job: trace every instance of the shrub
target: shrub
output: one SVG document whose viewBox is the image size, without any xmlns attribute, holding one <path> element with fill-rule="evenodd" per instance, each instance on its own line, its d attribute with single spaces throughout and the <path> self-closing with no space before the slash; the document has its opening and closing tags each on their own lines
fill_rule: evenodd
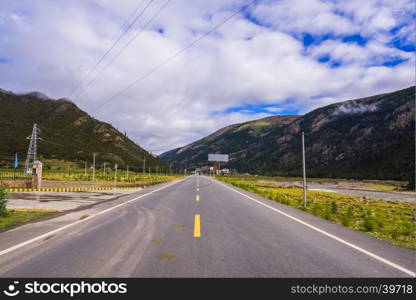
<svg viewBox="0 0 416 300">
<path fill-rule="evenodd" d="M 331 201 L 331 213 L 336 214 L 338 211 L 338 207 L 335 201 Z"/>
<path fill-rule="evenodd" d="M 369 232 L 371 232 L 374 228 L 372 217 L 370 212 L 366 212 L 368 213 L 364 216 L 363 224 L 363 227 L 364 231 Z"/>
<path fill-rule="evenodd" d="M 7 202 L 5 189 L 2 187 L 0 187 L 0 217 L 4 217 L 7 216 L 7 212 L 6 208 Z"/>
<path fill-rule="evenodd" d="M 409 182 L 408 180 L 407 189 L 415 191 L 414 190 L 416 189 L 415 178 L 414 176 L 411 176 Z"/>
<path fill-rule="evenodd" d="M 352 206 L 349 206 L 347 212 L 344 214 L 342 214 L 341 221 L 342 225 L 350 227 L 349 226 L 351 225 L 353 217 L 353 210 Z"/>
<path fill-rule="evenodd" d="M 332 215 L 329 209 L 327 208 L 326 207 L 323 214 L 323 218 L 327 220 L 331 220 L 331 215 Z"/>
</svg>

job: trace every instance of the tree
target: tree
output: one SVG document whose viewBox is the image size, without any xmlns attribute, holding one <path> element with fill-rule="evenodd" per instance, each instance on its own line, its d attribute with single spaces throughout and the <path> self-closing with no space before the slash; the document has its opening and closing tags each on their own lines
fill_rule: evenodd
<svg viewBox="0 0 416 300">
<path fill-rule="evenodd" d="M 4 188 L 2 187 L 0 187 L 0 217 L 4 217 L 7 216 L 7 212 L 6 207 L 8 199 L 7 201 L 6 197 L 6 192 Z"/>
</svg>

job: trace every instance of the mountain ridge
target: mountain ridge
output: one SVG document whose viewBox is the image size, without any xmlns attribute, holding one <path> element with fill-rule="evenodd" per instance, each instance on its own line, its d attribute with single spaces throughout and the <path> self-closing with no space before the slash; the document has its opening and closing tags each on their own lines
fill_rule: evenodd
<svg viewBox="0 0 416 300">
<path fill-rule="evenodd" d="M 26 137 L 30 135 L 34 122 L 38 125 L 43 141 L 39 141 L 38 151 L 40 156 L 46 158 L 53 158 L 74 161 L 91 161 L 93 152 L 97 152 L 97 163 L 107 162 L 113 164 L 118 164 L 121 169 L 129 165 L 131 170 L 141 171 L 143 159 L 146 156 L 146 166 L 165 166 L 165 164 L 159 161 L 149 153 L 108 123 L 99 121 L 77 107 L 75 103 L 68 99 L 63 98 L 57 99 L 51 99 L 42 93 L 34 92 L 23 94 L 18 94 L 0 89 L 0 146 L 0 161 L 7 161 L 16 153 L 23 159 L 26 155 L 28 144 Z"/>
<path fill-rule="evenodd" d="M 190 168 L 208 165 L 207 158 L 208 153 L 221 153 L 230 154 L 230 161 L 226 166 L 242 172 L 270 175 L 284 175 L 297 176 L 301 174 L 301 150 L 300 135 L 303 130 L 306 134 L 307 174 L 314 177 L 339 177 L 363 179 L 388 179 L 411 180 L 414 173 L 414 139 L 415 86 L 397 91 L 356 99 L 346 100 L 318 108 L 302 116 L 295 116 L 286 123 L 270 124 L 269 120 L 280 120 L 285 116 L 274 116 L 248 122 L 230 125 L 191 144 L 168 151 L 160 155 L 160 159 L 176 167 L 183 166 L 185 158 Z"/>
</svg>

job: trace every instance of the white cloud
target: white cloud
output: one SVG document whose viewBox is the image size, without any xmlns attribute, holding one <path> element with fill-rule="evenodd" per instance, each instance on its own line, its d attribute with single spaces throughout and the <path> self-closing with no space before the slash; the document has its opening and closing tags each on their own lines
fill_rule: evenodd
<svg viewBox="0 0 416 300">
<path fill-rule="evenodd" d="M 271 107 L 266 107 L 265 110 L 269 112 L 274 113 L 280 112 L 284 109 L 280 107 L 270 106 Z"/>
<path fill-rule="evenodd" d="M 303 112 L 333 102 L 390 91 L 411 85 L 414 81 L 414 56 L 385 44 L 396 36 L 403 40 L 410 40 L 408 17 L 404 10 L 408 8 L 409 1 L 341 1 L 264 1 L 250 10 L 252 17 L 263 23 L 262 27 L 239 15 L 168 64 L 107 103 L 109 98 L 227 17 L 247 1 L 237 0 L 190 1 L 176 0 L 171 2 L 155 21 L 129 45 L 120 57 L 80 97 L 74 98 L 77 104 L 95 117 L 113 124 L 147 149 L 154 152 L 162 152 L 191 142 L 227 125 L 267 116 L 289 107 Z M 6 58 L 12 62 L 0 64 L 0 87 L 18 92 L 38 90 L 52 97 L 64 97 L 88 71 L 119 34 L 127 18 L 138 5 L 137 1 L 90 0 L 86 1 L 25 1 L 0 2 L 0 58 Z M 305 32 L 316 34 L 328 34 L 341 35 L 360 34 L 370 40 L 363 46 L 331 39 L 305 49 L 298 36 Z M 149 9 L 122 41 L 119 48 L 132 38 L 166 0 L 155 0 Z M 231 108 L 259 104 L 265 105 L 270 114 L 218 113 Z M 328 54 L 344 64 L 334 70 L 327 64 L 317 62 L 318 57 Z M 378 66 L 383 60 L 397 57 L 408 59 L 405 63 L 392 67 Z M 397 33 L 391 33 L 390 29 L 399 24 L 403 25 Z M 163 35 L 156 31 L 163 28 Z"/>
<path fill-rule="evenodd" d="M 347 103 L 343 104 L 339 107 L 333 112 L 333 115 L 348 114 L 359 114 L 369 112 L 373 112 L 378 110 L 378 107 L 375 105 L 369 105 L 353 103 Z"/>
<path fill-rule="evenodd" d="M 311 0 L 307 1 L 297 0 L 285 0 L 281 1 L 264 1 L 264 4 L 258 5 L 254 11 L 254 15 L 263 22 L 274 27 L 279 30 L 299 33 L 308 32 L 316 34 L 332 33 L 337 34 L 348 34 L 353 33 L 359 29 L 348 19 L 337 14 L 336 15 L 335 6 L 332 2 L 328 1 Z"/>
<path fill-rule="evenodd" d="M 365 46 L 361 46 L 354 43 L 344 43 L 338 40 L 327 40 L 317 46 L 312 48 L 309 53 L 317 59 L 326 55 L 330 55 L 331 59 L 345 64 L 349 64 L 351 63 L 366 66 L 378 64 L 381 64 L 386 61 L 394 59 L 409 59 L 413 57 L 413 53 L 401 51 L 395 48 L 389 47 L 377 41 L 369 41 Z"/>
</svg>

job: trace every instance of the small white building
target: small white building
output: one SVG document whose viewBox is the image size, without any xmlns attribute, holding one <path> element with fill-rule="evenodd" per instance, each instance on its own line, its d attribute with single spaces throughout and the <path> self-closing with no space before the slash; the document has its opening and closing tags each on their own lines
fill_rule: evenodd
<svg viewBox="0 0 416 300">
<path fill-rule="evenodd" d="M 220 173 L 223 175 L 229 175 L 230 173 L 230 169 L 226 168 L 224 168 L 220 170 Z"/>
</svg>

